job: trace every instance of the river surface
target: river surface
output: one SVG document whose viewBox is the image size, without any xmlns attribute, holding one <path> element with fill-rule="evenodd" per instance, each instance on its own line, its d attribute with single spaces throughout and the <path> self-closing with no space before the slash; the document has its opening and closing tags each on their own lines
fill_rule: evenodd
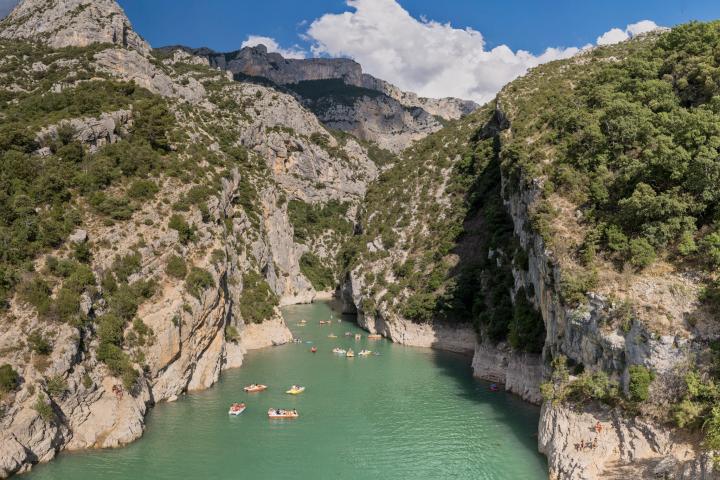
<svg viewBox="0 0 720 480">
<path fill-rule="evenodd" d="M 242 367 L 224 372 L 219 382 L 209 390 L 184 396 L 175 403 L 161 403 L 149 412 L 144 437 L 121 449 L 59 454 L 58 458 L 18 478 L 35 480 L 226 479 L 475 479 L 501 479 L 524 480 L 547 479 L 546 462 L 537 452 L 537 429 L 539 410 L 504 392 L 490 392 L 488 383 L 472 379 L 469 358 L 429 349 L 405 347 L 383 340 L 369 340 L 348 316 L 342 318 L 327 302 L 283 308 L 283 313 L 292 332 L 304 342 L 249 352 Z M 294 420 L 269 420 L 266 415 L 268 407 L 297 408 L 301 418 Z M 364 347 L 381 353 L 377 356 L 348 358 L 331 354 L 332 347 L 353 348 L 356 353 Z M 227 415 L 230 402 L 245 402 L 248 408 L 239 418 Z M 243 393 L 242 386 L 255 382 L 270 385 L 267 391 L 254 394 Z M 306 386 L 306 392 L 296 397 L 283 393 L 292 383 Z M 363 334 L 362 341 L 343 336 L 346 331 Z M 318 325 L 333 316 L 333 325 Z M 302 318 L 308 320 L 305 327 L 296 325 Z M 309 341 L 319 349 L 313 355 Z M 327 338 L 332 331 L 338 338 Z"/>
</svg>

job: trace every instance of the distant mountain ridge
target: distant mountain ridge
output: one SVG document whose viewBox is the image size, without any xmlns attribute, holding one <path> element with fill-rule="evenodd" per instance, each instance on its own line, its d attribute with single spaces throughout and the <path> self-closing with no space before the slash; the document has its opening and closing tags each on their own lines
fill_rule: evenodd
<svg viewBox="0 0 720 480">
<path fill-rule="evenodd" d="M 466 115 L 477 109 L 478 105 L 472 101 L 448 97 L 440 99 L 421 97 L 414 93 L 404 91 L 386 81 L 363 72 L 360 64 L 352 59 L 340 58 L 287 59 L 275 52 L 269 52 L 263 44 L 225 53 L 218 52 L 205 47 L 195 49 L 183 46 L 172 46 L 160 48 L 159 50 L 171 51 L 179 48 L 194 55 L 208 58 L 212 66 L 233 72 L 233 73 L 266 78 L 279 85 L 284 85 L 315 80 L 340 79 L 346 84 L 378 91 L 400 102 L 405 107 L 420 107 L 432 115 L 448 120 L 454 120 Z"/>
<path fill-rule="evenodd" d="M 374 142 L 381 148 L 398 153 L 424 137 L 441 129 L 447 121 L 456 120 L 474 111 L 479 106 L 473 102 L 454 98 L 434 99 L 420 97 L 414 93 L 401 91 L 398 87 L 363 72 L 360 64 L 351 59 L 337 58 L 287 59 L 280 54 L 268 51 L 264 44 L 226 53 L 220 53 L 207 48 L 191 48 L 184 46 L 172 46 L 155 49 L 163 55 L 170 55 L 179 50 L 204 59 L 213 67 L 231 72 L 237 81 L 251 81 L 273 85 L 279 89 L 291 92 L 329 128 L 349 133 L 362 140 Z"/>
</svg>

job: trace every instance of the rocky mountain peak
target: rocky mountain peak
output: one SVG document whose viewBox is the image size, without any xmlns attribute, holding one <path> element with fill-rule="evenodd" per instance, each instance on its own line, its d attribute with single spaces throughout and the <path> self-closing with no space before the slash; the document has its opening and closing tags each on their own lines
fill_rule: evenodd
<svg viewBox="0 0 720 480">
<path fill-rule="evenodd" d="M 150 52 L 150 46 L 133 30 L 129 20 L 120 6 L 114 0 L 22 0 L 9 15 L 0 24 L 0 38 L 38 40 L 53 48 L 59 48 L 71 46 L 85 47 L 94 43 L 109 43 L 136 50 L 144 54 Z"/>
</svg>

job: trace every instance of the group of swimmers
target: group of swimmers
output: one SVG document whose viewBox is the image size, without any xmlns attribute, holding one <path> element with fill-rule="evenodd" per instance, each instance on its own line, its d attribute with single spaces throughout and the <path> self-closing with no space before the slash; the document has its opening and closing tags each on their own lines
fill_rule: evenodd
<svg viewBox="0 0 720 480">
<path fill-rule="evenodd" d="M 581 440 L 581 442 L 574 444 L 575 450 L 578 451 L 583 451 L 587 449 L 594 450 L 598 447 L 598 441 L 597 436 L 591 441 L 587 441 Z M 598 421 L 593 428 L 596 434 L 600 434 L 603 428 L 602 424 Z"/>
</svg>

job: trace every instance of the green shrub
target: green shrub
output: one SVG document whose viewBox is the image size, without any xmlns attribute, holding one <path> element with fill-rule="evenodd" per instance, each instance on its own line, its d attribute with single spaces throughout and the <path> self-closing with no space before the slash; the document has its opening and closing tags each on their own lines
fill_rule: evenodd
<svg viewBox="0 0 720 480">
<path fill-rule="evenodd" d="M 90 389 L 93 385 L 93 381 L 89 373 L 85 372 L 82 378 L 82 383 L 85 389 Z"/>
<path fill-rule="evenodd" d="M 320 291 L 328 289 L 334 286 L 334 277 L 331 269 L 325 267 L 317 256 L 310 252 L 305 252 L 300 259 L 300 269 L 302 273 L 311 283 L 316 290 Z"/>
<path fill-rule="evenodd" d="M 239 338 L 240 336 L 238 331 L 236 327 L 233 325 L 228 324 L 225 328 L 225 336 L 226 340 L 233 342 L 236 342 Z"/>
<path fill-rule="evenodd" d="M 641 365 L 633 365 L 629 367 L 629 381 L 628 388 L 630 400 L 634 402 L 643 402 L 647 400 L 649 395 L 649 389 L 650 385 L 654 379 L 654 373 L 650 371 L 645 367 Z"/>
<path fill-rule="evenodd" d="M 52 406 L 44 395 L 38 394 L 36 401 L 33 406 L 33 407 L 42 419 L 47 422 L 54 420 L 55 414 Z"/>
<path fill-rule="evenodd" d="M 126 321 L 132 319 L 134 316 L 140 303 L 140 298 L 136 291 L 127 284 L 125 283 L 119 285 L 116 292 L 109 298 L 109 304 L 113 313 Z"/>
<path fill-rule="evenodd" d="M 596 288 L 598 280 L 597 271 L 592 268 L 587 270 L 569 270 L 563 271 L 561 278 L 560 293 L 563 303 L 572 306 L 576 306 L 586 302 L 587 293 Z"/>
<path fill-rule="evenodd" d="M 14 391 L 17 387 L 19 385 L 20 377 L 17 371 L 14 370 L 11 365 L 7 364 L 3 364 L 0 368 L 0 393 L 8 393 Z"/>
<path fill-rule="evenodd" d="M 335 200 L 331 200 L 325 204 L 311 204 L 298 200 L 292 200 L 288 202 L 288 214 L 294 230 L 294 238 L 296 242 L 303 243 L 320 235 L 325 231 L 329 230 L 338 235 L 350 235 L 352 232 L 352 225 L 345 217 L 350 204 L 342 203 Z"/>
<path fill-rule="evenodd" d="M 158 186 L 154 181 L 145 179 L 139 179 L 132 183 L 128 189 L 127 193 L 129 197 L 138 200 L 145 200 L 152 199 L 159 190 Z"/>
<path fill-rule="evenodd" d="M 630 259 L 630 263 L 637 268 L 644 268 L 649 266 L 656 260 L 656 253 L 654 248 L 645 238 L 638 238 L 630 241 L 629 247 Z"/>
<path fill-rule="evenodd" d="M 716 231 L 704 236 L 700 242 L 700 250 L 707 260 L 709 264 L 716 268 L 720 266 L 720 231 Z"/>
<path fill-rule="evenodd" d="M 35 329 L 28 337 L 28 345 L 30 346 L 31 350 L 38 354 L 43 355 L 47 355 L 51 353 L 53 348 L 49 340 L 47 340 L 39 329 Z"/>
<path fill-rule="evenodd" d="M 171 255 L 168 259 L 166 267 L 166 273 L 171 276 L 178 279 L 184 279 L 187 274 L 187 268 L 186 263 L 183 258 L 175 255 Z"/>
<path fill-rule="evenodd" d="M 133 252 L 123 256 L 116 256 L 113 262 L 112 267 L 116 277 L 121 282 L 127 282 L 130 276 L 140 271 L 142 266 L 142 255 L 138 252 Z"/>
<path fill-rule="evenodd" d="M 531 353 L 541 353 L 545 342 L 545 328 L 542 316 L 527 298 L 524 288 L 520 288 L 516 294 L 512 321 L 510 323 L 508 334 L 508 341 L 513 348 Z"/>
<path fill-rule="evenodd" d="M 279 301 L 278 297 L 270 288 L 265 279 L 258 272 L 250 271 L 243 275 L 243 288 L 239 304 L 241 314 L 245 323 L 261 323 L 265 320 L 271 318 L 274 314 L 274 308 L 278 305 Z"/>
<path fill-rule="evenodd" d="M 708 417 L 703 426 L 705 437 L 703 443 L 703 448 L 709 451 L 716 451 L 720 450 L 720 406 L 716 405 L 712 407 L 712 408 Z"/>
<path fill-rule="evenodd" d="M 68 389 L 68 384 L 66 380 L 60 375 L 56 375 L 46 380 L 46 389 L 48 394 L 52 397 L 62 397 Z"/>
<path fill-rule="evenodd" d="M 86 242 L 82 242 L 78 243 L 75 243 L 73 247 L 73 255 L 76 260 L 81 263 L 90 263 L 92 257 L 92 253 L 90 249 L 90 245 Z"/>
<path fill-rule="evenodd" d="M 52 299 L 50 298 L 51 290 L 48 284 L 42 279 L 38 277 L 35 277 L 21 284 L 18 290 L 19 297 L 22 301 L 35 307 L 40 315 L 44 315 L 48 313 L 51 307 Z"/>
<path fill-rule="evenodd" d="M 169 220 L 168 227 L 177 231 L 179 236 L 179 241 L 183 244 L 187 244 L 195 239 L 195 227 L 187 223 L 183 216 L 177 214 L 173 214 Z"/>
<path fill-rule="evenodd" d="M 199 299 L 204 291 L 215 286 L 215 280 L 209 272 L 203 269 L 196 267 L 192 267 L 187 275 L 185 280 L 186 290 L 194 296 Z"/>
</svg>

